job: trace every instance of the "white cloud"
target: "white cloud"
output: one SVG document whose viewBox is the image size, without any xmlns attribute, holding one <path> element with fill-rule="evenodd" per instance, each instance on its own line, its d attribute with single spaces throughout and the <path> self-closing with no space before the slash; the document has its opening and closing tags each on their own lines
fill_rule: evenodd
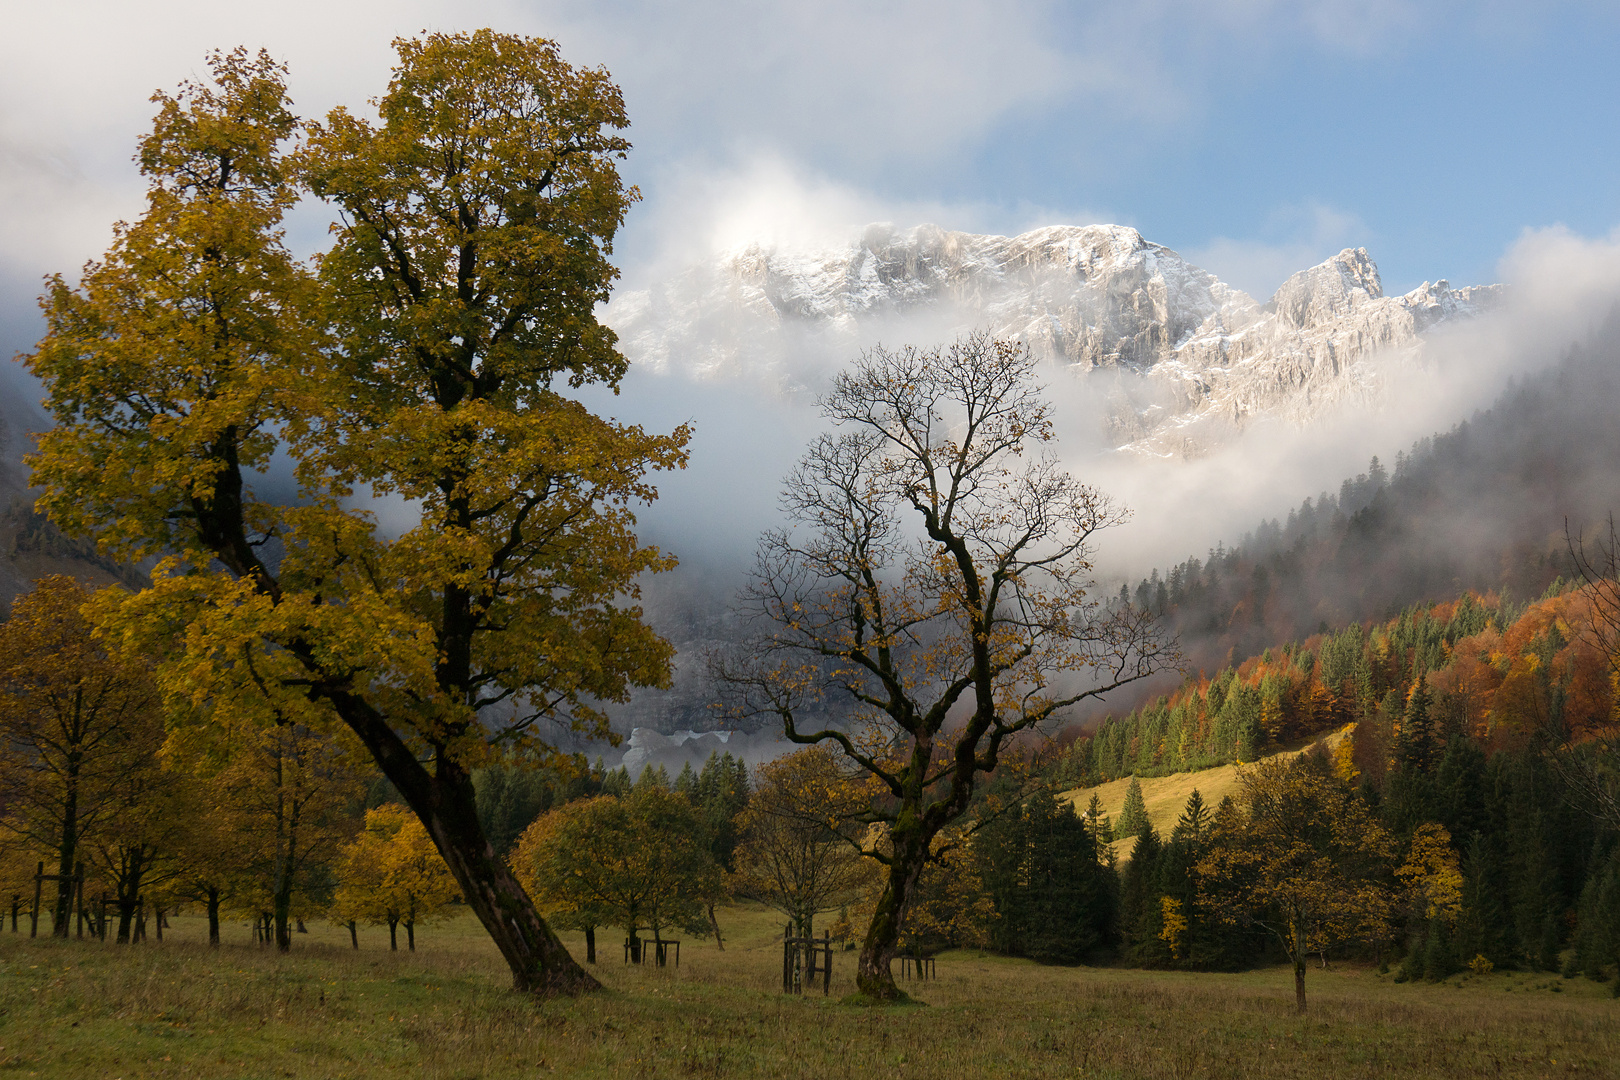
<svg viewBox="0 0 1620 1080">
<path fill-rule="evenodd" d="M 1202 246 L 1183 252 L 1188 260 L 1264 303 L 1291 274 L 1317 264 L 1362 239 L 1367 231 L 1356 215 L 1314 202 L 1298 206 L 1285 206 L 1271 213 L 1255 238 L 1216 237 Z"/>
<path fill-rule="evenodd" d="M 755 244 L 792 250 L 812 250 L 843 245 L 855 239 L 866 225 L 883 222 L 904 228 L 928 222 L 959 231 L 1013 234 L 1049 224 L 1088 224 L 1113 220 L 1104 212 L 1018 202 L 914 200 L 882 196 L 796 165 L 790 158 L 762 154 L 735 164 L 687 161 L 664 170 L 649 191 L 648 203 L 632 212 L 625 287 L 637 288 L 719 253 Z"/>
</svg>

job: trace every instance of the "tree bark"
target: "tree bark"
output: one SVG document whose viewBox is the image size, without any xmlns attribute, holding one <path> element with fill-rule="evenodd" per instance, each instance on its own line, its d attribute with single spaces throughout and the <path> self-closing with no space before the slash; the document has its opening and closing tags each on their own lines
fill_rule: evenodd
<svg viewBox="0 0 1620 1080">
<path fill-rule="evenodd" d="M 356 920 L 351 920 L 346 924 L 351 937 L 351 945 L 353 950 L 358 951 L 358 942 Z"/>
<path fill-rule="evenodd" d="M 132 923 L 138 902 L 140 886 L 145 867 L 144 853 L 138 850 L 130 852 L 117 882 L 118 890 L 119 922 L 116 943 L 127 944 L 131 942 Z"/>
<path fill-rule="evenodd" d="M 72 878 L 75 857 L 77 853 L 78 755 L 76 749 L 70 756 L 66 777 L 67 791 L 63 802 L 61 835 L 58 848 L 59 860 L 57 883 L 57 894 L 53 916 L 53 936 L 68 939 L 73 908 L 73 893 L 75 884 Z"/>
<path fill-rule="evenodd" d="M 414 953 L 414 920 L 407 920 L 404 924 L 407 932 L 408 950 Z"/>
<path fill-rule="evenodd" d="M 388 921 L 390 937 L 390 951 L 397 951 L 397 932 L 398 920 L 394 918 L 390 917 Z"/>
<path fill-rule="evenodd" d="M 1307 963 L 1306 940 L 1303 928 L 1296 930 L 1293 953 L 1297 1012 L 1303 1013 L 1307 1011 L 1305 983 L 1305 974 Z"/>
<path fill-rule="evenodd" d="M 720 951 L 724 951 L 723 938 L 717 921 L 716 912 L 716 904 L 711 900 L 707 905 L 707 910 L 709 921 L 715 937 L 717 947 Z"/>
<path fill-rule="evenodd" d="M 209 928 L 209 946 L 216 949 L 220 946 L 219 912 L 220 900 L 220 891 L 216 886 L 206 890 L 207 904 L 207 913 Z"/>
<path fill-rule="evenodd" d="M 291 884 L 290 879 L 285 879 L 274 898 L 274 936 L 277 949 L 283 953 L 290 952 L 291 941 L 290 916 Z"/>
<path fill-rule="evenodd" d="M 894 980 L 891 964 L 896 951 L 902 923 L 928 854 L 928 842 L 911 829 L 894 835 L 894 850 L 885 887 L 877 902 L 873 917 L 857 960 L 856 982 L 859 993 L 881 1000 L 897 1000 L 902 996 Z"/>
<path fill-rule="evenodd" d="M 596 943 L 595 926 L 585 928 L 585 936 L 587 956 L 587 963 L 595 965 L 596 961 Z"/>
<path fill-rule="evenodd" d="M 437 754 L 431 773 L 372 705 L 345 691 L 332 691 L 326 695 L 371 752 L 382 771 L 424 825 L 471 908 L 482 923 L 511 969 L 514 989 L 529 992 L 573 995 L 599 988 L 599 984 L 574 959 L 539 914 L 533 902 L 505 861 L 499 858 L 480 827 L 470 773 L 445 753 Z"/>
</svg>

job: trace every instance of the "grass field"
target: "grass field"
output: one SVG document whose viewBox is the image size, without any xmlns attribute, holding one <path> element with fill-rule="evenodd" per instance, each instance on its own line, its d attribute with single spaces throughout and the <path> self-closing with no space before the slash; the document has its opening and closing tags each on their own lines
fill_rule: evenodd
<svg viewBox="0 0 1620 1080">
<path fill-rule="evenodd" d="M 1237 766 L 1226 765 L 1209 769 L 1140 779 L 1145 807 L 1149 821 L 1162 838 L 1167 839 L 1193 790 L 1197 789 L 1212 811 L 1228 795 L 1236 795 L 1238 786 Z M 1072 789 L 1057 796 L 1073 803 L 1078 814 L 1086 812 L 1093 794 L 1099 797 L 1102 810 L 1117 825 L 1120 820 L 1131 777 L 1127 777 L 1095 787 Z M 1116 841 L 1111 846 L 1119 862 L 1127 861 L 1135 843 L 1134 837 Z M 1337 730 L 1322 739 L 1331 750 L 1346 733 Z M 1317 740 L 1312 739 L 1310 743 L 1282 752 L 1281 756 L 1288 757 L 1302 752 Z"/>
<path fill-rule="evenodd" d="M 224 947 L 208 950 L 201 918 L 178 917 L 165 942 L 126 947 L 0 935 L 0 1077 L 100 1078 L 175 1077 L 288 1078 L 713 1077 L 1455 1077 L 1620 1075 L 1620 1006 L 1602 985 L 1542 974 L 1469 975 L 1436 985 L 1397 984 L 1360 967 L 1309 971 L 1312 1012 L 1302 1019 L 1293 1012 L 1290 970 L 1208 975 L 1043 966 L 964 952 L 941 956 L 938 980 L 911 987 L 925 1007 L 871 1009 L 838 1003 L 852 988 L 853 953 L 837 955 L 831 998 L 782 996 L 777 918 L 761 909 L 733 908 L 721 913 L 729 947 L 687 939 L 680 969 L 625 968 L 618 948 L 604 950 L 597 972 L 607 990 L 580 1000 L 534 1001 L 509 993 L 500 960 L 470 916 L 421 931 L 418 953 L 388 953 L 385 931 L 363 932 L 360 952 L 351 951 L 345 930 L 313 925 L 285 958 L 251 945 L 246 926 L 228 925 Z"/>
</svg>

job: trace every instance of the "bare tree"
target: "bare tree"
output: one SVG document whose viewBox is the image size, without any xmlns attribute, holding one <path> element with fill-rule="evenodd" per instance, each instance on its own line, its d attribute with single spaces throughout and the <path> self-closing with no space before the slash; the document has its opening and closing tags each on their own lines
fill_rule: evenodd
<svg viewBox="0 0 1620 1080">
<path fill-rule="evenodd" d="M 765 534 L 744 606 L 759 632 L 747 647 L 714 662 L 738 715 L 778 718 L 792 742 L 832 744 L 869 774 L 879 793 L 868 815 L 886 828 L 887 842 L 871 853 L 888 872 L 857 963 L 860 991 L 880 999 L 899 996 L 889 967 L 920 875 L 941 829 L 968 811 L 978 775 L 996 769 L 1012 739 L 1051 720 L 1061 709 L 1147 676 L 1175 657 L 1146 614 L 1123 606 L 1110 612 L 1094 597 L 1089 556 L 1094 534 L 1127 518 L 1105 495 L 1071 477 L 1043 447 L 1054 438 L 1050 410 L 1035 382 L 1034 362 L 1025 347 L 976 333 L 942 349 L 873 350 L 838 379 L 820 406 L 840 430 L 817 439 L 787 482 L 782 503 L 794 527 Z M 850 711 L 839 722 L 823 720 L 829 695 Z"/>
</svg>

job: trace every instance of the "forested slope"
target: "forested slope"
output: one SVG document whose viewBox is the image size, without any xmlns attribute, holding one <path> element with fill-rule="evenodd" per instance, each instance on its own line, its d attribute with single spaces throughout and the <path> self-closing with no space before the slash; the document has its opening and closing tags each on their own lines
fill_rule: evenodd
<svg viewBox="0 0 1620 1080">
<path fill-rule="evenodd" d="M 1620 322 L 1611 323 L 1554 367 L 1512 385 L 1488 410 L 1397 455 L 1392 465 L 1374 458 L 1368 471 L 1301 503 L 1286 519 L 1264 522 L 1233 548 L 1221 546 L 1122 589 L 1118 601 L 1154 609 L 1180 635 L 1192 670 L 1215 671 L 1271 646 L 1353 622 L 1382 621 L 1408 605 L 1453 599 L 1468 590 L 1523 600 L 1541 595 L 1554 580 L 1572 575 L 1565 530 L 1590 533 L 1620 502 L 1620 425 L 1613 423 L 1620 392 Z"/>
</svg>

